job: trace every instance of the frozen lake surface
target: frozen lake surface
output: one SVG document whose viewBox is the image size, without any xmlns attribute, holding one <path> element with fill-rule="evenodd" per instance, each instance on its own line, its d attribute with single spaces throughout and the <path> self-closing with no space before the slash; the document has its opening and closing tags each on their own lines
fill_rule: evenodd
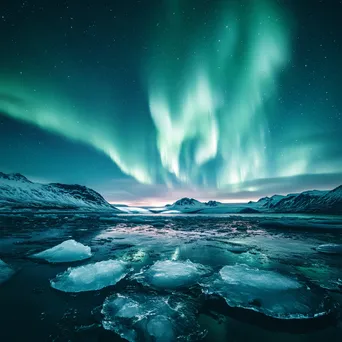
<svg viewBox="0 0 342 342">
<path fill-rule="evenodd" d="M 191 341 L 304 341 L 342 341 L 341 305 L 342 301 L 342 217 L 305 216 L 225 215 L 216 216 L 198 215 L 125 215 L 111 216 L 72 213 L 36 214 L 0 215 L 0 284 L 1 320 L 0 341 Z M 43 259 L 31 257 L 42 252 Z"/>
</svg>

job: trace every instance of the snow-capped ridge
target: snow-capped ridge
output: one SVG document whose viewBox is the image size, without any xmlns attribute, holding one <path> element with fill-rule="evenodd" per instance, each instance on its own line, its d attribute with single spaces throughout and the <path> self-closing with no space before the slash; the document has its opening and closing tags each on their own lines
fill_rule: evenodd
<svg viewBox="0 0 342 342">
<path fill-rule="evenodd" d="M 19 173 L 12 173 L 8 174 L 1 172 L 0 173 L 0 181 L 2 180 L 15 181 L 19 181 L 28 183 L 32 183 L 31 181 L 26 178 L 26 177 Z"/>
<path fill-rule="evenodd" d="M 297 194 L 290 194 L 286 196 L 282 199 L 273 207 L 274 211 L 279 212 L 311 213 L 342 214 L 342 186 L 338 186 L 338 187 L 330 191 L 323 191 L 317 190 L 305 191 L 301 193 Z"/>
<path fill-rule="evenodd" d="M 174 206 L 193 206 L 202 204 L 201 202 L 192 198 L 188 198 L 186 197 L 179 200 L 178 200 L 171 205 Z"/>
<path fill-rule="evenodd" d="M 28 209 L 57 210 L 76 210 L 80 209 L 89 210 L 107 210 L 120 211 L 107 202 L 99 193 L 85 186 L 74 184 L 51 183 L 47 184 L 36 183 L 29 180 L 24 176 L 18 173 L 8 174 L 0 173 L 0 210 L 24 210 Z"/>
<path fill-rule="evenodd" d="M 215 207 L 223 203 L 213 200 L 211 200 L 203 204 L 207 205 L 205 206 Z"/>
<path fill-rule="evenodd" d="M 179 200 L 170 205 L 166 206 L 168 213 L 194 213 L 213 214 L 236 213 L 248 213 L 250 214 L 263 212 L 268 213 L 311 213 L 334 214 L 342 214 L 342 185 L 330 191 L 314 190 L 309 190 L 298 193 L 291 193 L 287 195 L 277 195 L 262 197 L 256 202 L 251 201 L 247 203 L 237 204 L 231 204 L 223 203 L 212 200 L 205 202 L 201 202 L 195 199 L 186 197 Z"/>
</svg>

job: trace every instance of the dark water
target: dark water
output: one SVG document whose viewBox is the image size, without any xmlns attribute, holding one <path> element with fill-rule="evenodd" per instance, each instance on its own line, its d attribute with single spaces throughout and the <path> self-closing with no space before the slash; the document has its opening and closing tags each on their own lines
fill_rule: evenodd
<svg viewBox="0 0 342 342">
<path fill-rule="evenodd" d="M 342 243 L 342 234 L 338 231 L 300 231 L 263 228 L 259 225 L 261 218 L 257 217 L 150 216 L 123 216 L 113 221 L 102 219 L 95 215 L 89 216 L 65 214 L 60 215 L 0 216 L 0 258 L 16 270 L 16 274 L 0 286 L 1 311 L 0 316 L 0 341 L 121 341 L 119 336 L 102 328 L 101 305 L 110 294 L 129 292 L 137 294 L 160 293 L 138 283 L 131 277 L 126 277 L 115 285 L 98 291 L 73 294 L 56 291 L 50 287 L 50 281 L 59 273 L 65 271 L 70 264 L 51 264 L 34 261 L 27 256 L 56 245 L 71 238 L 91 247 L 94 255 L 90 260 L 73 263 L 72 266 L 110 259 L 124 260 L 131 265 L 133 274 L 159 260 L 186 260 L 210 267 L 214 275 L 224 266 L 237 264 L 268 271 L 275 271 L 295 279 L 299 279 L 323 298 L 328 298 L 331 311 L 328 315 L 314 319 L 291 320 L 277 319 L 250 310 L 230 307 L 221 296 L 205 295 L 199 285 L 174 291 L 188 300 L 196 303 L 196 323 L 205 334 L 203 341 L 342 341 L 342 325 L 341 316 L 342 292 L 339 280 L 342 276 L 342 256 L 318 253 L 314 248 L 323 243 Z M 250 249 L 236 252 L 232 243 L 242 243 Z"/>
</svg>

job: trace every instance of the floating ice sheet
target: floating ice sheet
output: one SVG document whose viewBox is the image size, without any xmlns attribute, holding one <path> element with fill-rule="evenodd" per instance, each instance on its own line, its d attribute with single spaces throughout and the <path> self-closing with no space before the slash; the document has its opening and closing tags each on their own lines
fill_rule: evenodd
<svg viewBox="0 0 342 342">
<path fill-rule="evenodd" d="M 195 284 L 199 281 L 202 276 L 204 276 L 210 272 L 210 269 L 200 264 L 193 263 L 189 260 L 185 261 L 173 261 L 167 260 L 165 261 L 158 261 L 146 270 L 139 274 L 135 277 L 139 282 L 158 288 L 173 289 L 181 287 L 187 287 Z"/>
<path fill-rule="evenodd" d="M 238 307 L 253 310 L 275 318 L 286 319 L 304 319 L 317 317 L 327 314 L 332 308 L 326 299 L 323 291 L 318 293 L 311 290 L 295 279 L 283 275 L 272 271 L 266 271 L 248 267 L 244 265 L 237 265 L 233 266 L 226 266 L 221 269 L 218 275 L 211 280 L 208 284 L 203 284 L 205 293 L 221 295 L 230 307 Z"/>
<path fill-rule="evenodd" d="M 330 266 L 325 263 L 311 263 L 307 265 L 296 266 L 296 268 L 301 274 L 307 278 L 312 282 L 321 287 L 330 291 L 342 292 L 342 275 L 341 270 L 337 267 Z"/>
<path fill-rule="evenodd" d="M 196 307 L 190 298 L 182 296 L 162 296 L 151 294 L 141 294 L 133 293 L 124 295 L 118 294 L 108 297 L 103 304 L 102 313 L 105 316 L 102 322 L 104 329 L 113 331 L 128 341 L 166 342 L 180 340 L 189 340 L 189 336 L 193 336 L 193 340 L 199 341 L 203 335 L 199 328 L 196 318 Z"/>
<path fill-rule="evenodd" d="M 114 260 L 108 260 L 77 267 L 69 268 L 64 272 L 57 275 L 56 278 L 50 281 L 52 287 L 63 292 L 78 292 L 99 290 L 108 286 L 112 286 L 125 277 L 128 271 L 125 262 Z"/>
<path fill-rule="evenodd" d="M 329 254 L 342 254 L 342 244 L 324 244 L 317 247 L 317 251 L 322 253 Z"/>
<path fill-rule="evenodd" d="M 260 227 L 269 228 L 283 229 L 298 230 L 309 231 L 314 230 L 331 231 L 335 231 L 342 230 L 342 220 L 321 219 L 319 220 L 313 219 L 288 217 L 284 217 L 276 219 L 264 218 L 259 224 Z"/>
<path fill-rule="evenodd" d="M 14 270 L 7 264 L 0 259 L 0 284 L 1 284 L 6 281 L 14 274 Z"/>
<path fill-rule="evenodd" d="M 36 254 L 32 255 L 32 258 L 43 259 L 51 263 L 71 262 L 84 260 L 92 257 L 91 248 L 73 240 L 67 240 L 60 244 L 51 248 Z"/>
<path fill-rule="evenodd" d="M 239 254 L 242 253 L 244 253 L 250 250 L 251 248 L 252 247 L 245 244 L 238 243 L 232 242 L 228 242 L 226 247 L 228 251 Z"/>
</svg>

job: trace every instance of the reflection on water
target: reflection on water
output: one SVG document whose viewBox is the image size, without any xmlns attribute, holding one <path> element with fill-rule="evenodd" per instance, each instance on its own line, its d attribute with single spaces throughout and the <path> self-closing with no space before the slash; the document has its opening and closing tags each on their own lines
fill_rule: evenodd
<svg viewBox="0 0 342 342">
<path fill-rule="evenodd" d="M 266 219 L 257 215 L 229 216 L 185 216 L 157 215 L 153 216 L 123 215 L 112 217 L 101 217 L 97 215 L 74 215 L 69 213 L 61 215 L 0 216 L 0 258 L 14 269 L 17 273 L 0 286 L 0 300 L 2 304 L 0 341 L 23 341 L 28 339 L 38 341 L 120 341 L 119 335 L 122 331 L 133 339 L 150 341 L 166 338 L 173 340 L 182 335 L 180 327 L 182 310 L 188 313 L 192 323 L 183 327 L 192 340 L 202 338 L 206 341 L 275 341 L 320 341 L 324 339 L 339 341 L 342 337 L 342 331 L 338 305 L 342 302 L 342 269 L 341 256 L 318 253 L 316 249 L 319 245 L 329 243 L 342 243 L 342 234 L 336 228 L 340 223 L 339 218 L 317 218 L 304 216 L 299 219 L 310 223 L 309 228 L 303 229 L 305 225 L 299 224 L 300 229 L 289 229 L 278 225 L 264 224 Z M 50 287 L 50 280 L 63 273 L 68 267 L 84 265 L 110 259 L 119 260 L 129 264 L 129 274 L 116 284 L 97 291 L 74 294 L 56 291 Z M 92 248 L 92 259 L 71 264 L 50 264 L 30 259 L 28 256 L 54 246 L 68 239 L 74 239 Z M 102 306 L 106 299 L 118 304 L 117 293 L 121 294 L 130 307 L 132 301 L 143 301 L 144 317 L 134 315 L 129 319 L 120 319 L 120 326 L 106 306 L 106 312 L 109 330 L 103 328 Z M 330 314 L 313 321 L 299 320 L 289 323 L 271 318 L 277 309 L 276 296 L 283 299 L 281 309 L 304 312 L 310 316 L 320 308 Z M 166 308 L 150 313 L 149 302 L 159 303 L 160 298 L 168 298 L 180 304 L 183 309 L 168 318 Z M 280 293 L 272 286 L 274 279 L 299 284 L 299 288 Z M 235 270 L 249 273 L 248 284 L 239 284 L 238 280 L 247 278 L 243 276 L 234 279 Z M 310 229 L 312 222 L 320 224 L 320 229 Z M 335 229 L 322 230 L 322 220 L 325 227 L 331 224 Z M 167 331 L 167 335 L 159 335 L 163 329 Z M 191 326 L 195 327 L 191 336 Z"/>
</svg>

